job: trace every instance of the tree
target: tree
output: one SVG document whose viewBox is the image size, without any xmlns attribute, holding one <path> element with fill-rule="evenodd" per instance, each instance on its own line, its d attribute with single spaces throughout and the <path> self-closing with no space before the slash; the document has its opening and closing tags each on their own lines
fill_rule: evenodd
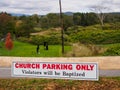
<svg viewBox="0 0 120 90">
<path fill-rule="evenodd" d="M 73 15 L 73 19 L 74 25 L 80 25 L 81 21 L 81 13 L 74 13 Z"/>
<path fill-rule="evenodd" d="M 63 29 L 66 31 L 69 27 L 73 26 L 73 16 L 70 16 L 63 14 Z"/>
<path fill-rule="evenodd" d="M 14 21 L 11 15 L 10 15 L 6 13 L 2 12 L 1 14 L 0 12 L 0 38 L 4 38 L 7 33 L 9 32 L 13 34 L 14 30 L 15 30 Z"/>
<path fill-rule="evenodd" d="M 81 20 L 80 25 L 85 26 L 87 26 L 86 14 L 85 13 L 81 13 Z"/>
<path fill-rule="evenodd" d="M 95 13 L 87 13 L 85 14 L 86 18 L 86 24 L 87 26 L 91 25 L 98 24 L 99 21 L 98 20 Z"/>
<path fill-rule="evenodd" d="M 40 18 L 40 24 L 41 28 L 49 28 L 49 25 L 47 16 L 44 16 Z"/>
<path fill-rule="evenodd" d="M 60 26 L 59 21 L 59 15 L 54 13 L 50 13 L 46 16 L 48 17 L 48 22 L 51 28 L 52 27 L 59 27 Z"/>
<path fill-rule="evenodd" d="M 16 32 L 15 30 L 16 37 L 29 37 L 31 32 L 32 32 L 35 24 L 29 19 L 31 17 L 25 17 L 24 19 L 18 20 L 16 22 L 16 27 L 15 25 Z"/>
<path fill-rule="evenodd" d="M 40 23 L 39 22 L 39 17 L 40 19 L 39 15 L 35 14 L 34 13 L 31 17 L 33 22 L 36 24 Z"/>
<path fill-rule="evenodd" d="M 7 50 L 12 50 L 13 47 L 13 43 L 11 38 L 11 34 L 9 33 L 8 32 L 6 38 L 5 42 L 5 46 Z"/>
<path fill-rule="evenodd" d="M 74 13 L 73 15 L 73 19 L 74 25 L 86 26 L 95 25 L 93 24 L 98 24 L 98 20 L 96 14 L 91 12 L 89 13 Z"/>
<path fill-rule="evenodd" d="M 90 8 L 94 13 L 95 11 L 95 13 L 97 16 L 100 22 L 101 26 L 102 30 L 103 29 L 105 16 L 107 15 L 104 13 L 110 9 L 104 5 L 104 1 L 102 2 L 100 3 L 102 4 L 90 6 Z"/>
</svg>

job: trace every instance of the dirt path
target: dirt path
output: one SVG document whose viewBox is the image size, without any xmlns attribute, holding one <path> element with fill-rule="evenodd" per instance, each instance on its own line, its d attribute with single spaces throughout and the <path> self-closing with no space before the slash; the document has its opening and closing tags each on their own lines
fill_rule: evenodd
<svg viewBox="0 0 120 90">
<path fill-rule="evenodd" d="M 78 58 L 70 57 L 65 57 L 67 58 L 61 57 L 59 57 L 55 58 L 57 57 L 51 58 L 46 57 L 48 58 L 41 58 L 43 57 L 38 58 L 34 57 L 5 57 L 1 56 L 0 59 L 0 67 L 11 67 L 12 62 L 14 61 L 18 61 L 31 62 L 67 62 L 65 63 L 69 62 L 73 62 L 75 63 L 79 62 L 77 63 L 84 62 L 98 62 L 99 66 L 99 69 L 104 70 L 116 70 L 114 69 L 119 70 L 120 68 L 120 56 L 115 56 L 101 57 L 76 57 Z"/>
</svg>

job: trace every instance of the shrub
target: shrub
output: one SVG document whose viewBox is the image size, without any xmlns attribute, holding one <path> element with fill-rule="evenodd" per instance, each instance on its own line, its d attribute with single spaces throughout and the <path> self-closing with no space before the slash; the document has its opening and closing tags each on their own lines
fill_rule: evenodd
<svg viewBox="0 0 120 90">
<path fill-rule="evenodd" d="M 16 39 L 20 41 L 23 42 L 30 42 L 29 38 L 24 37 L 20 37 Z"/>
<path fill-rule="evenodd" d="M 39 44 L 40 45 L 44 43 L 44 42 L 48 42 L 48 44 L 52 45 L 56 44 L 60 44 L 61 42 L 60 37 L 54 36 L 55 35 L 48 36 L 44 36 L 40 35 L 42 36 L 37 35 L 35 36 L 31 36 L 30 38 L 30 42 L 33 44 L 37 44 L 35 45 Z"/>
<path fill-rule="evenodd" d="M 115 56 L 120 55 L 120 45 L 119 44 L 117 45 L 114 46 L 114 45 L 106 50 L 103 55 L 107 56 L 112 55 L 110 56 Z"/>
<path fill-rule="evenodd" d="M 78 41 L 82 43 L 86 43 L 90 44 L 88 43 L 99 44 L 107 44 L 116 43 L 120 43 L 120 37 L 119 39 L 120 35 L 120 30 L 83 30 L 85 31 L 81 31 L 75 34 L 71 34 L 71 36 L 70 36 L 72 39 L 72 41 L 78 42 Z"/>
</svg>

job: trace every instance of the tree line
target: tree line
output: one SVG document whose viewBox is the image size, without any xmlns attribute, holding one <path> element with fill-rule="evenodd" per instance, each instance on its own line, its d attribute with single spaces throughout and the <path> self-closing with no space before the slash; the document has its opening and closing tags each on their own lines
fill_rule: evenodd
<svg viewBox="0 0 120 90">
<path fill-rule="evenodd" d="M 9 31 L 13 36 L 17 37 L 15 38 L 19 37 L 29 37 L 31 32 L 34 32 L 34 27 L 38 27 L 43 29 L 54 28 L 60 27 L 60 17 L 58 13 L 50 13 L 46 15 L 42 15 L 42 16 L 36 14 L 29 16 L 24 16 L 26 15 L 21 16 L 17 17 L 19 16 L 13 16 L 5 12 L 1 12 L 0 15 L 0 39 L 4 38 Z M 62 16 L 63 14 L 63 27 L 65 31 L 68 30 L 69 27 L 74 26 L 85 26 L 83 27 L 97 24 L 100 24 L 100 21 L 96 14 L 97 13 L 91 13 L 93 12 L 87 13 L 81 13 L 77 12 L 79 13 L 74 13 L 71 15 L 67 15 L 63 13 Z M 120 22 L 120 13 L 103 13 L 105 14 L 104 23 L 115 23 Z"/>
</svg>

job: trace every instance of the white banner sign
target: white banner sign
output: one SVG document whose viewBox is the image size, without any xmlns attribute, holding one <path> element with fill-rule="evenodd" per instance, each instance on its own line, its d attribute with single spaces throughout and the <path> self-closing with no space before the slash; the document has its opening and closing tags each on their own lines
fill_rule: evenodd
<svg viewBox="0 0 120 90">
<path fill-rule="evenodd" d="M 96 63 L 67 63 L 51 62 L 13 62 L 12 65 L 12 76 L 15 77 L 32 77 L 47 78 L 51 78 L 64 79 L 68 79 L 83 80 L 98 80 L 99 77 L 98 72 L 98 64 Z"/>
</svg>

